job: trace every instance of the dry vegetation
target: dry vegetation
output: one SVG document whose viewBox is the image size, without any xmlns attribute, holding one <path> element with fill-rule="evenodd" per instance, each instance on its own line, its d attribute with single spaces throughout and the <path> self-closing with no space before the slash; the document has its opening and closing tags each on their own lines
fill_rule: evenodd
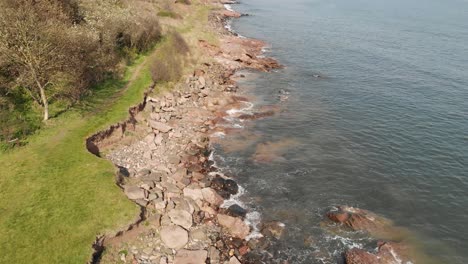
<svg viewBox="0 0 468 264">
<path fill-rule="evenodd" d="M 190 52 L 190 49 L 188 45 L 180 34 L 180 33 L 173 31 L 168 35 L 168 39 L 166 43 L 159 49 L 158 53 L 154 56 L 153 61 L 151 65 L 151 72 L 153 81 L 158 82 L 166 82 L 177 81 L 181 78 L 183 73 L 184 65 L 187 61 L 187 56 Z"/>
</svg>

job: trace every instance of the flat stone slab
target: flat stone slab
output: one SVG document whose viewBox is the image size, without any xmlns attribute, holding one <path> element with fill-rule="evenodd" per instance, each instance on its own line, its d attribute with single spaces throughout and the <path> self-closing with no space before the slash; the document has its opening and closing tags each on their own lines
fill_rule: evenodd
<svg viewBox="0 0 468 264">
<path fill-rule="evenodd" d="M 127 196 L 129 199 L 134 200 L 145 199 L 145 191 L 139 187 L 137 186 L 125 186 L 124 188 L 124 192 Z"/>
<path fill-rule="evenodd" d="M 166 133 L 172 130 L 173 128 L 170 126 L 164 123 L 156 121 L 151 121 L 153 120 L 149 121 L 149 125 L 154 129 L 155 129 L 164 133 Z"/>
<path fill-rule="evenodd" d="M 174 260 L 174 264 L 205 264 L 208 254 L 206 250 L 187 250 L 183 249 L 178 251 L 176 255 Z"/>
<path fill-rule="evenodd" d="M 179 226 L 165 226 L 160 230 L 161 239 L 166 246 L 173 249 L 182 249 L 188 242 L 188 233 L 186 230 Z"/>
<path fill-rule="evenodd" d="M 177 225 L 179 225 L 185 228 L 185 229 L 189 229 L 192 225 L 193 224 L 192 215 L 188 212 L 184 210 L 174 209 L 169 212 L 168 215 L 173 223 Z"/>
</svg>

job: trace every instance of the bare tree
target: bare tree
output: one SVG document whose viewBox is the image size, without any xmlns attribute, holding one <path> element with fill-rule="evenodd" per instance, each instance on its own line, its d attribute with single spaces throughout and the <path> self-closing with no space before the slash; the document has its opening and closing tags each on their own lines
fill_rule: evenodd
<svg viewBox="0 0 468 264">
<path fill-rule="evenodd" d="M 63 46 L 59 46 L 52 42 L 56 26 L 41 20 L 35 14 L 32 5 L 26 4 L 14 9 L 8 8 L 0 8 L 0 56 L 11 65 L 15 68 L 16 75 L 14 83 L 26 89 L 31 97 L 43 108 L 43 120 L 49 120 L 49 100 L 48 91 L 53 86 L 57 76 L 64 67 L 63 62 L 66 62 L 66 57 Z"/>
</svg>

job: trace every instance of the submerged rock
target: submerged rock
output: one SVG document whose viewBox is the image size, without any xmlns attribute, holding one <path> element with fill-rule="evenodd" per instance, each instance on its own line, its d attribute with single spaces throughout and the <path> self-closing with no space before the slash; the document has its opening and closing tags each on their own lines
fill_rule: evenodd
<svg viewBox="0 0 468 264">
<path fill-rule="evenodd" d="M 408 248 L 404 245 L 399 243 L 389 242 L 379 242 L 378 246 L 377 253 L 371 253 L 366 251 L 362 249 L 354 248 L 345 252 L 345 259 L 347 264 L 386 264 L 409 263 L 413 263 L 411 259 L 408 256 Z"/>
<path fill-rule="evenodd" d="M 277 221 L 274 221 L 270 222 L 264 223 L 262 228 L 261 233 L 267 237 L 273 237 L 277 239 L 280 239 L 282 236 L 284 232 L 285 228 L 285 224 L 282 223 Z"/>
</svg>

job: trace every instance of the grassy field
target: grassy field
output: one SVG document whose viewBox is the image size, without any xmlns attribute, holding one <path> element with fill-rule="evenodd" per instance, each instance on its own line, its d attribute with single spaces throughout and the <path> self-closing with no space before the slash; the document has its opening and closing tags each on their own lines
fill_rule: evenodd
<svg viewBox="0 0 468 264">
<path fill-rule="evenodd" d="M 143 93 L 152 83 L 146 63 L 146 57 L 141 57 L 128 71 L 126 78 L 121 81 L 109 81 L 101 86 L 85 104 L 54 119 L 39 133 L 31 138 L 27 146 L 7 153 L 0 154 L 0 263 L 84 263 L 89 260 L 92 252 L 91 246 L 97 234 L 124 227 L 138 215 L 138 208 L 124 196 L 114 182 L 115 169 L 109 161 L 95 157 L 85 149 L 85 138 L 102 128 L 127 118 L 129 107 L 141 101 Z"/>
<path fill-rule="evenodd" d="M 85 149 L 85 139 L 92 134 L 128 117 L 128 108 L 140 102 L 145 91 L 152 83 L 149 66 L 152 55 L 139 57 L 129 68 L 123 80 L 111 80 L 96 88 L 92 96 L 81 105 L 50 120 L 46 127 L 28 139 L 28 145 L 5 153 L 0 153 L 0 263 L 85 263 L 90 260 L 93 250 L 91 246 L 97 235 L 122 229 L 137 217 L 139 208 L 125 197 L 114 181 L 115 168 L 108 160 L 96 158 Z M 203 5 L 194 4 L 179 13 L 190 10 L 185 18 L 170 26 L 183 34 L 190 46 L 194 48 L 191 56 L 194 62 L 204 58 L 196 48 L 198 39 L 203 38 L 213 43 L 216 38 L 206 30 L 209 8 Z M 155 50 L 163 49 L 164 39 Z M 186 65 L 185 74 L 194 65 Z M 162 84 L 159 88 L 168 87 Z"/>
</svg>

